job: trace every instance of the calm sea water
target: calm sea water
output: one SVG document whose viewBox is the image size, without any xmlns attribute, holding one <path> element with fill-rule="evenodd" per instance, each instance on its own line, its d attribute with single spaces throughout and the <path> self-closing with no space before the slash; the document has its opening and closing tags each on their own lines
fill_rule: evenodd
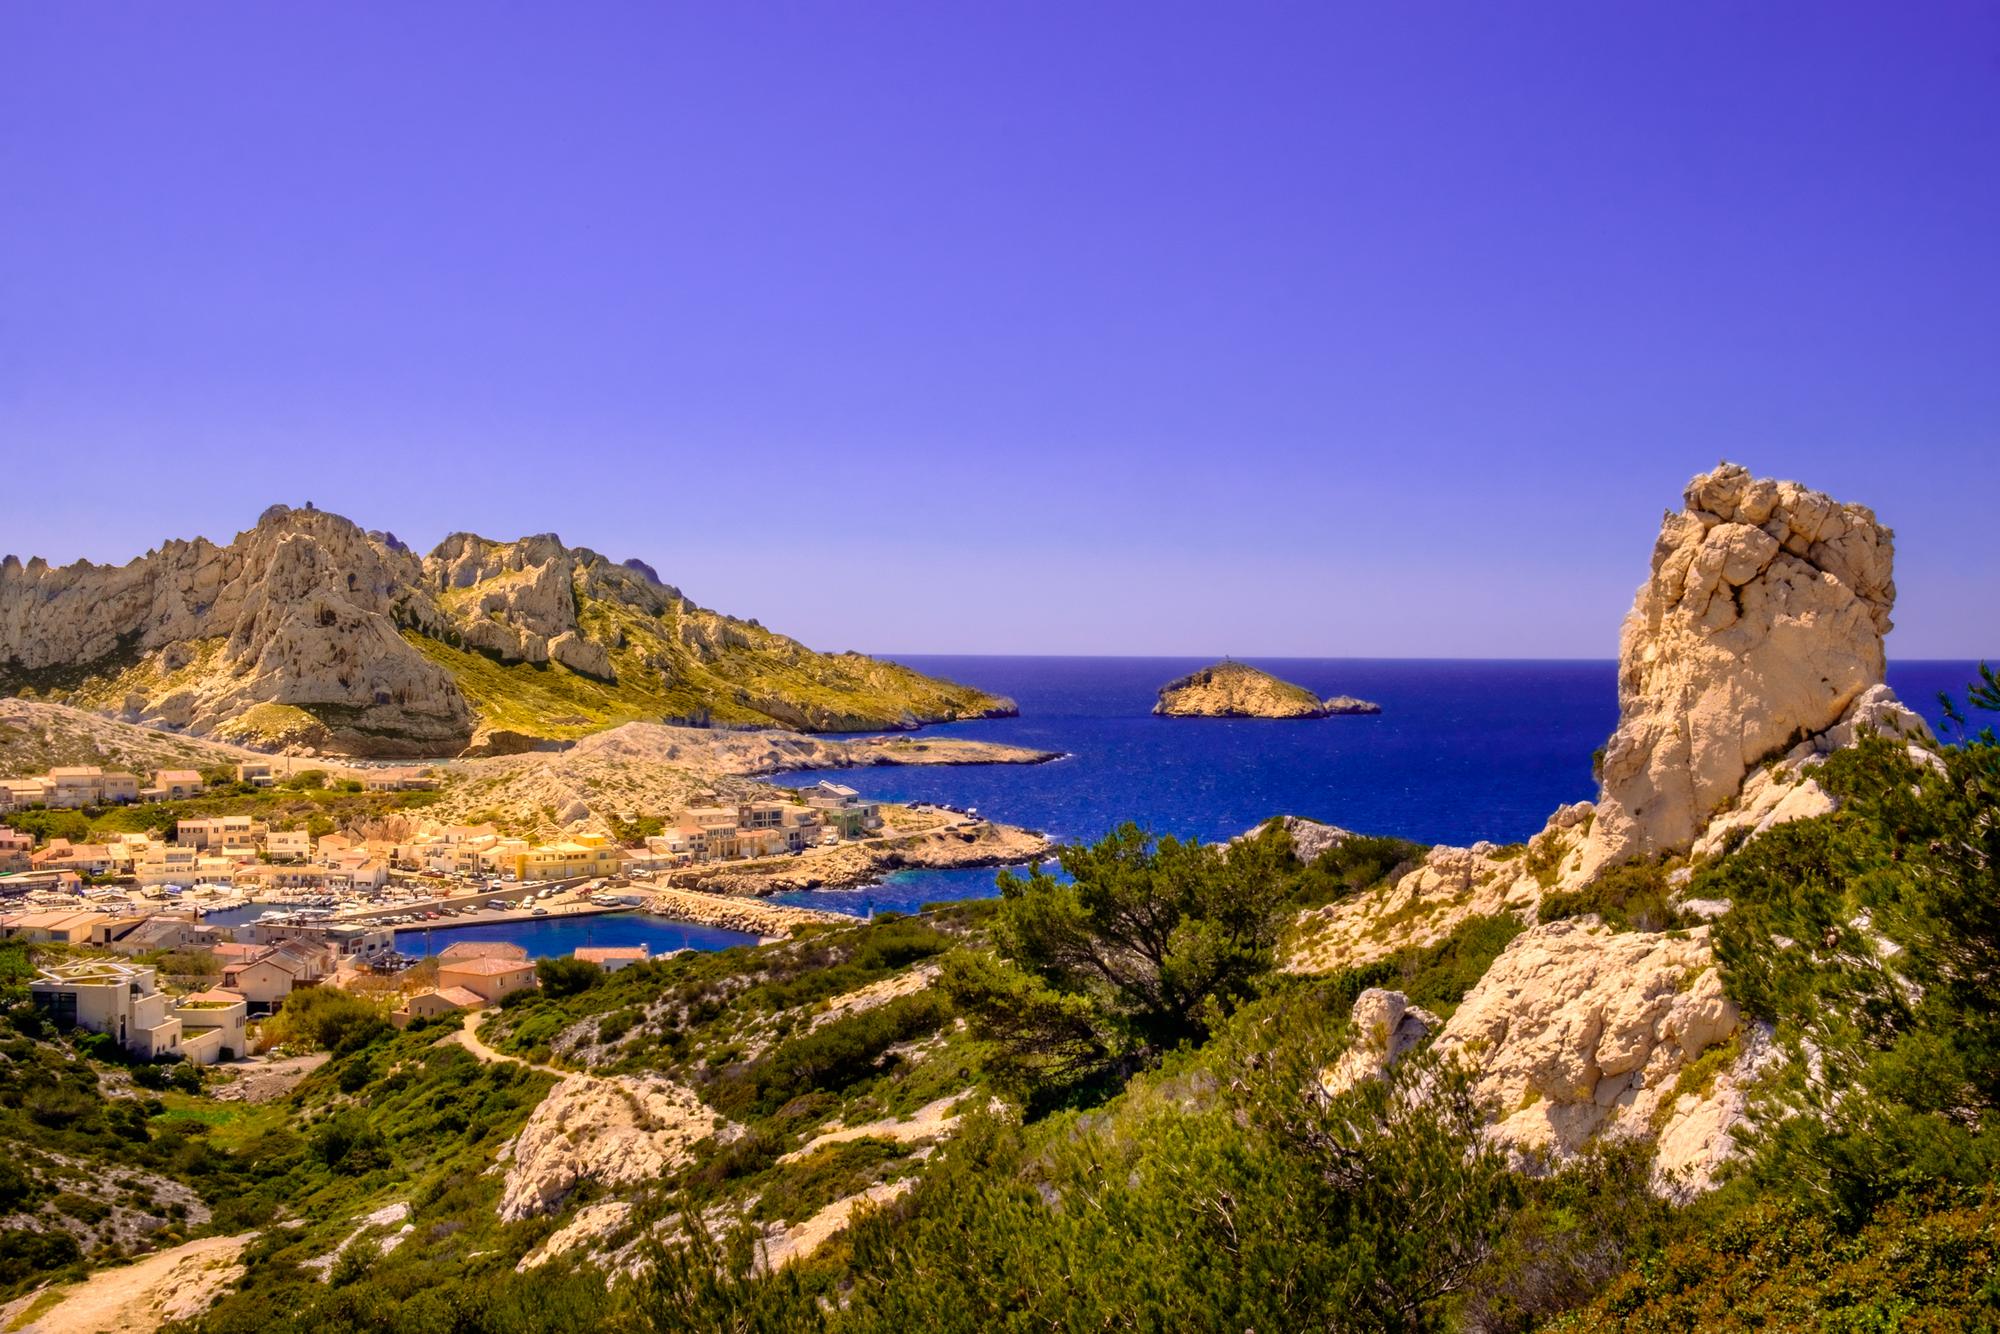
<svg viewBox="0 0 2000 1334">
<path fill-rule="evenodd" d="M 1207 840 L 1233 836 L 1275 814 L 1298 814 L 1360 830 L 1433 842 L 1516 841 L 1535 833 L 1556 806 L 1594 796 L 1590 759 L 1616 722 L 1616 671 L 1613 662 L 1259 659 L 1254 663 L 1326 696 L 1344 692 L 1380 702 L 1383 714 L 1310 721 L 1159 719 L 1149 713 L 1161 684 L 1207 663 L 1193 658 L 935 657 L 902 658 L 911 666 L 1012 696 L 1022 716 L 934 727 L 934 735 L 987 739 L 1064 753 L 1064 760 L 1037 766 L 889 767 L 845 771 L 832 777 L 882 801 L 945 801 L 1008 823 L 1042 829 L 1065 841 L 1090 841 L 1129 819 L 1154 832 Z M 533 957 L 568 953 L 578 946 L 647 944 L 653 951 L 729 948 L 752 937 L 636 914 L 397 933 L 399 949 L 428 955 L 457 940 L 505 940 L 525 946 Z M 901 872 L 867 888 L 786 893 L 779 900 L 861 914 L 992 894 L 994 870 Z M 1905 702 L 1938 724 L 1940 690 L 1959 694 L 1977 672 L 1974 663 L 1892 663 L 1887 678 Z M 808 787 L 828 774 L 780 775 L 778 784 Z"/>
<path fill-rule="evenodd" d="M 399 929 L 396 933 L 397 948 L 406 955 L 429 956 L 458 941 L 499 941 L 521 945 L 534 958 L 568 955 L 580 946 L 625 947 L 644 944 L 656 955 L 681 949 L 716 950 L 754 943 L 758 937 L 641 913 L 616 913 L 564 918 L 554 917 L 517 922 L 459 926 L 444 930 L 420 928 Z M 204 914 L 206 924 L 228 927 L 251 923 L 267 911 L 282 910 L 285 905 L 253 903 Z"/>
<path fill-rule="evenodd" d="M 501 941 L 524 946 L 531 958 L 569 955 L 579 946 L 620 947 L 646 945 L 655 956 L 682 949 L 715 950 L 756 943 L 757 936 L 686 923 L 642 913 L 615 913 L 577 917 L 534 919 L 525 922 L 495 923 L 457 927 L 447 930 L 406 929 L 396 932 L 397 949 L 405 954 L 427 956 L 460 941 Z"/>
<path fill-rule="evenodd" d="M 1254 664 L 1325 695 L 1347 693 L 1380 702 L 1383 714 L 1308 721 L 1161 719 L 1149 714 L 1161 684 L 1207 663 L 1197 659 L 931 656 L 901 659 L 913 667 L 1012 696 L 1022 709 L 1019 718 L 974 721 L 930 729 L 937 735 L 993 740 L 1063 752 L 1067 758 L 1048 765 L 862 769 L 833 776 L 878 800 L 951 802 L 1004 822 L 1042 829 L 1067 842 L 1094 839 L 1127 819 L 1156 832 L 1203 839 L 1230 837 L 1275 814 L 1299 814 L 1363 831 L 1433 842 L 1516 841 L 1536 832 L 1556 806 L 1594 796 L 1590 759 L 1617 722 L 1616 667 L 1611 661 L 1513 661 L 1322 659 L 1255 659 Z M 992 893 L 993 871 L 904 872 L 868 889 L 787 894 L 783 900 L 861 913 Z M 1961 693 L 1977 669 L 1970 663 L 1898 662 L 1887 676 L 1905 702 L 1937 723 L 1939 690 Z M 827 774 L 793 774 L 774 781 L 807 787 Z"/>
</svg>

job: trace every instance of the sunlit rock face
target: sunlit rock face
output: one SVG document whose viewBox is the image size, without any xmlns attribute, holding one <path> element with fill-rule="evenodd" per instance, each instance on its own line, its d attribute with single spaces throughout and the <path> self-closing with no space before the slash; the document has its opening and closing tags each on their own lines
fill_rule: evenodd
<svg viewBox="0 0 2000 1334">
<path fill-rule="evenodd" d="M 1753 768 L 1839 723 L 1863 693 L 1884 680 L 1884 645 L 1894 599 L 1892 533 L 1864 506 L 1841 503 L 1796 483 L 1754 478 L 1742 467 L 1726 464 L 1690 482 L 1682 511 L 1665 516 L 1650 571 L 1623 626 L 1620 660 L 1620 722 L 1604 754 L 1601 793 L 1577 870 L 1586 876 L 1602 865 L 1691 847 L 1713 815 L 1735 799 Z"/>
</svg>

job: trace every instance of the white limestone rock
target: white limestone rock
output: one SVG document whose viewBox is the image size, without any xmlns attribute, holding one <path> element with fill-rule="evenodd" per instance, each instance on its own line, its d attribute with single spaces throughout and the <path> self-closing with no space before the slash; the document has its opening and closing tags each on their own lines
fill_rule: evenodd
<svg viewBox="0 0 2000 1334">
<path fill-rule="evenodd" d="M 1494 1137 L 1529 1161 L 1557 1163 L 1575 1156 L 1600 1136 L 1651 1138 L 1665 1126 L 1676 1130 L 1656 1159 L 1662 1178 L 1705 1180 L 1734 1149 L 1726 1131 L 1743 1118 L 1739 1086 L 1681 1087 L 1681 1076 L 1708 1051 L 1738 1036 L 1742 1017 L 1724 993 L 1705 927 L 1682 933 L 1612 932 L 1588 918 L 1534 926 L 1513 941 L 1464 1000 L 1436 1040 L 1441 1051 L 1461 1055 L 1478 1071 L 1477 1090 L 1495 1109 Z"/>
<path fill-rule="evenodd" d="M 1585 878 L 1604 865 L 1690 848 L 1716 812 L 1735 799 L 1749 773 L 1807 737 L 1833 729 L 1864 692 L 1881 683 L 1893 599 L 1893 533 L 1863 506 L 1839 503 L 1795 483 L 1756 479 L 1740 466 L 1725 464 L 1689 483 L 1682 512 L 1664 518 L 1651 569 L 1624 624 L 1620 658 L 1620 722 L 1604 755 L 1598 813 L 1578 869 Z"/>
<path fill-rule="evenodd" d="M 718 1134 L 727 1124 L 684 1087 L 656 1076 L 601 1078 L 574 1074 L 554 1086 L 507 1148 L 508 1169 L 499 1214 L 507 1222 L 553 1212 L 586 1179 L 613 1186 L 651 1179 L 687 1163 L 696 1145 Z"/>
<path fill-rule="evenodd" d="M 1322 1089 L 1330 1096 L 1344 1091 L 1364 1079 L 1380 1078 L 1390 1067 L 1441 1027 L 1438 1018 L 1422 1008 L 1410 1006 L 1401 992 L 1370 987 L 1359 994 L 1352 1008 L 1353 1040 L 1347 1052 L 1322 1075 Z"/>
</svg>

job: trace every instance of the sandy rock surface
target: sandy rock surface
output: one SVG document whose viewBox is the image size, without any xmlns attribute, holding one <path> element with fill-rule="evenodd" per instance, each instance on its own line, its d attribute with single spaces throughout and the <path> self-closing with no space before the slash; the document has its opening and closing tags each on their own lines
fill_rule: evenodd
<svg viewBox="0 0 2000 1334">
<path fill-rule="evenodd" d="M 1613 932 L 1583 918 L 1538 925 L 1515 939 L 1463 1001 L 1437 1039 L 1440 1050 L 1461 1054 L 1479 1072 L 1478 1089 L 1499 1110 L 1494 1134 L 1511 1147 L 1560 1159 L 1574 1156 L 1598 1135 L 1651 1136 L 1671 1117 L 1694 1124 L 1697 1104 L 1714 1099 L 1714 1090 L 1680 1088 L 1680 1076 L 1706 1052 L 1736 1036 L 1741 1016 L 1725 995 L 1704 927 L 1684 933 Z M 1671 1170 L 1712 1169 L 1728 1142 L 1690 1132 L 1674 1139 Z M 1679 1110 L 1684 1093 L 1694 1100 Z"/>
<path fill-rule="evenodd" d="M 689 1161 L 695 1146 L 711 1137 L 726 1124 L 684 1087 L 655 1076 L 598 1077 L 571 1074 L 550 1091 L 509 1146 L 509 1164 L 499 1213 L 506 1222 L 553 1212 L 579 1184 L 589 1179 L 610 1187 L 652 1179 Z"/>
</svg>

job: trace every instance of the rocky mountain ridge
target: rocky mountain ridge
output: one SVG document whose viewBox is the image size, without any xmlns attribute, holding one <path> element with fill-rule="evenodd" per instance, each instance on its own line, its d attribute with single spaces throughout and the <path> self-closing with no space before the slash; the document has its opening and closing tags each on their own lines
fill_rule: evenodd
<svg viewBox="0 0 2000 1334">
<path fill-rule="evenodd" d="M 822 731 L 870 730 L 1013 711 L 1009 701 L 858 654 L 821 654 L 760 626 L 699 607 L 636 561 L 619 564 L 546 534 L 503 543 L 460 532 L 420 558 L 395 539 L 324 511 L 279 505 L 225 547 L 203 539 L 171 541 L 123 566 L 0 561 L 0 691 L 35 694 L 145 723 L 254 746 L 362 756 L 439 756 L 506 752 L 585 735 L 625 721 L 677 719 Z"/>
</svg>

